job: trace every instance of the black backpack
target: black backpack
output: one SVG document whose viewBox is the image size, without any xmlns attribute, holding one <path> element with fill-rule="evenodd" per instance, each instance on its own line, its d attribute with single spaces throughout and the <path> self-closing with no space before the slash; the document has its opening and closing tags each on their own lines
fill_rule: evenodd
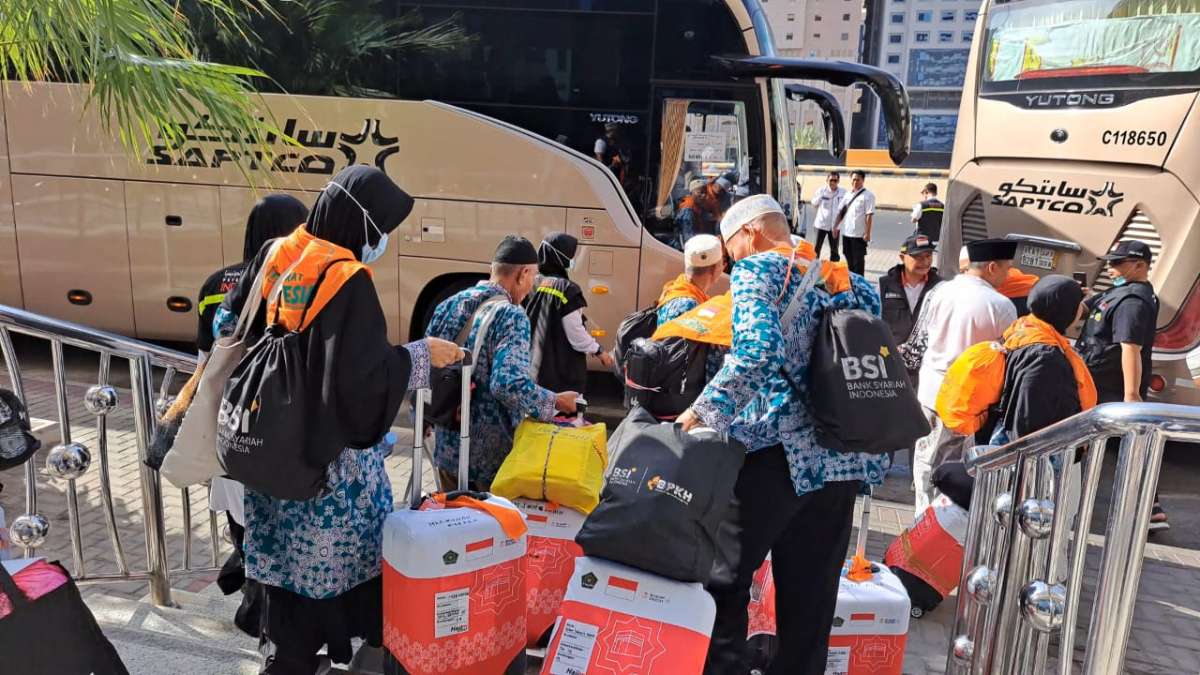
<svg viewBox="0 0 1200 675">
<path fill-rule="evenodd" d="M 229 477 L 242 483 L 250 489 L 280 500 L 307 500 L 320 495 L 326 487 L 326 467 L 344 450 L 345 444 L 332 439 L 325 447 L 316 447 L 309 426 L 321 424 L 320 416 L 309 410 L 310 392 L 319 389 L 319 382 L 310 383 L 308 371 L 300 344 L 302 332 L 289 330 L 278 323 L 279 303 L 275 316 L 261 339 L 247 351 L 225 384 L 218 414 L 217 447 L 219 464 Z M 298 324 L 303 327 L 308 311 L 329 268 L 343 260 L 335 260 L 323 270 L 313 287 Z M 280 283 L 275 289 L 276 295 L 283 290 Z"/>
<path fill-rule="evenodd" d="M 658 418 L 672 418 L 679 415 L 696 400 L 706 385 L 706 364 L 709 345 L 675 336 L 660 340 L 638 339 L 632 343 L 624 365 L 626 392 L 631 406 L 641 406 Z"/>
<path fill-rule="evenodd" d="M 633 312 L 625 317 L 619 325 L 616 335 L 616 342 L 613 352 L 613 356 L 618 367 L 623 367 L 627 356 L 634 342 L 639 339 L 649 339 L 657 328 L 657 305 Z"/>
<path fill-rule="evenodd" d="M 910 446 L 919 438 L 928 434 L 930 429 L 888 327 L 881 318 L 862 310 L 828 310 L 822 320 L 814 343 L 809 372 L 809 399 L 818 441 L 824 447 L 840 452 L 861 452 L 881 454 Z"/>
<path fill-rule="evenodd" d="M 425 406 L 424 418 L 430 423 L 446 428 L 456 428 L 460 423 L 460 410 L 462 399 L 462 363 L 444 368 L 430 368 L 430 394 L 429 401 Z M 476 318 L 482 316 L 480 327 L 472 353 L 471 364 L 478 364 L 479 353 L 484 342 L 491 323 L 501 304 L 508 302 L 504 295 L 495 295 L 485 300 L 478 306 L 459 333 L 456 343 L 461 347 L 465 347 Z M 476 385 L 472 382 L 470 386 L 472 391 Z"/>
<path fill-rule="evenodd" d="M 31 425 L 28 413 L 22 401 L 12 392 L 6 389 L 0 389 L 0 470 L 5 470 L 22 465 L 40 449 L 41 445 L 39 440 L 30 433 Z"/>
<path fill-rule="evenodd" d="M 725 539 L 718 535 L 733 497 L 734 487 L 745 456 L 745 446 L 705 428 L 686 432 L 677 424 L 659 423 L 645 411 L 636 408 L 622 425 L 633 423 L 623 448 L 610 467 L 601 501 L 585 521 L 576 538 L 585 555 L 604 558 L 676 580 L 707 583 L 712 575 L 715 559 L 729 557 L 717 548 Z"/>
</svg>

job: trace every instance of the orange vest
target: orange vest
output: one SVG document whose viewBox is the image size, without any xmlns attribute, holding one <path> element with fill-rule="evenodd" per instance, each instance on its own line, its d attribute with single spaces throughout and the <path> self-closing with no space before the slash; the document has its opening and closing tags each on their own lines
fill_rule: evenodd
<svg viewBox="0 0 1200 675">
<path fill-rule="evenodd" d="M 997 290 L 1001 294 L 1010 299 L 1021 298 L 1028 297 L 1032 289 L 1040 279 L 1037 275 L 1026 273 L 1014 267 L 1009 269 L 1008 275 L 1006 279 Z"/>
<path fill-rule="evenodd" d="M 728 347 L 732 345 L 732 297 L 730 291 L 706 301 L 692 310 L 657 328 L 651 339 L 657 340 L 673 337 L 681 337 L 693 341 Z M 834 294 L 846 291 L 851 287 L 847 264 L 822 261 L 822 279 L 828 292 Z M 814 247 L 803 240 L 795 250 L 795 260 L 811 261 L 816 257 Z M 771 250 L 791 259 L 794 250 L 789 247 L 778 247 Z M 793 273 L 805 274 L 807 267 L 796 263 Z"/>
<path fill-rule="evenodd" d="M 687 278 L 686 274 L 682 274 L 665 285 L 657 303 L 659 307 L 673 300 L 681 298 L 690 298 L 695 300 L 699 303 L 703 303 L 708 300 L 708 296 Z"/>
<path fill-rule="evenodd" d="M 270 300 L 270 290 L 279 276 L 299 258 L 300 262 L 284 282 L 277 302 L 269 302 L 266 315 L 268 325 L 274 323 L 277 309 L 279 323 L 289 330 L 305 330 L 323 308 L 336 294 L 349 278 L 363 268 L 371 275 L 370 268 L 358 261 L 349 250 L 309 234 L 304 225 L 285 238 L 281 246 L 264 263 L 265 274 L 262 292 L 264 299 Z M 326 268 L 328 269 L 305 316 L 304 310 L 313 291 L 313 286 Z M 305 323 L 299 325 L 303 314 Z"/>
</svg>

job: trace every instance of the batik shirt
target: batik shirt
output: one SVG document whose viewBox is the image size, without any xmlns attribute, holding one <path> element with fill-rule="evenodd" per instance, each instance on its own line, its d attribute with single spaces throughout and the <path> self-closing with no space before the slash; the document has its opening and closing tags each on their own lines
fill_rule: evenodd
<svg viewBox="0 0 1200 675">
<path fill-rule="evenodd" d="M 886 455 L 834 452 L 818 444 L 809 407 L 808 370 L 819 325 L 825 312 L 831 309 L 861 309 L 880 315 L 880 299 L 872 284 L 852 272 L 850 290 L 831 296 L 820 283 L 807 294 L 786 337 L 780 327 L 781 315 L 804 276 L 793 272 L 784 294 L 789 259 L 773 251 L 749 257 L 735 264 L 731 282 L 733 297 L 733 345 L 722 366 L 692 408 L 705 425 L 732 435 L 752 452 L 781 444 L 788 459 L 791 480 L 798 496 L 821 489 L 828 482 L 860 480 L 878 486 L 891 462 Z"/>
<path fill-rule="evenodd" d="M 426 335 L 454 341 L 481 303 L 494 296 L 503 295 L 508 302 L 501 302 L 492 310 L 495 314 L 483 340 L 472 376 L 474 387 L 470 408 L 471 436 L 469 479 L 485 486 L 489 485 L 512 446 L 516 427 L 525 418 L 530 416 L 547 421 L 554 417 L 556 394 L 537 385 L 530 375 L 530 323 L 523 309 L 513 303 L 504 288 L 489 282 L 482 282 L 442 302 L 436 309 Z M 459 430 L 435 426 L 434 460 L 439 467 L 453 473 L 458 472 Z M 484 316 L 476 316 L 464 348 L 471 352 L 480 338 L 478 329 Z"/>
<path fill-rule="evenodd" d="M 394 435 L 389 433 L 372 448 L 359 449 L 347 448 L 326 468 L 327 491 L 309 500 L 279 500 L 247 488 L 244 495 L 245 521 L 244 553 L 247 577 L 313 599 L 333 598 L 382 574 L 383 521 L 392 510 L 393 497 L 384 462 L 395 443 Z M 430 357 L 427 345 L 423 340 L 403 345 L 411 357 L 412 369 L 408 384 L 409 390 L 429 387 Z M 213 329 L 216 336 L 227 336 L 233 333 L 237 318 L 222 306 L 215 316 Z"/>
<path fill-rule="evenodd" d="M 664 303 L 658 307 L 656 313 L 657 325 L 662 325 L 672 320 L 697 307 L 700 303 L 695 298 L 689 297 L 678 297 Z"/>
</svg>

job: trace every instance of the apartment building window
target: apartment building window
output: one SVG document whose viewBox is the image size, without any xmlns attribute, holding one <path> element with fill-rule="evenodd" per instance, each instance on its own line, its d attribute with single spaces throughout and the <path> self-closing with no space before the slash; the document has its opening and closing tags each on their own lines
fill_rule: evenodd
<svg viewBox="0 0 1200 675">
<path fill-rule="evenodd" d="M 903 41 L 903 35 L 894 33 L 890 34 L 888 40 L 890 44 L 901 44 Z"/>
<path fill-rule="evenodd" d="M 952 43 L 954 36 L 954 32 L 939 32 L 939 43 Z"/>
<path fill-rule="evenodd" d="M 966 43 L 970 43 L 973 39 L 973 35 L 971 31 L 963 31 L 961 35 L 962 42 Z"/>
<path fill-rule="evenodd" d="M 785 40 L 788 41 L 793 41 L 794 39 L 794 33 L 785 33 Z"/>
<path fill-rule="evenodd" d="M 813 39 L 819 39 L 821 38 L 821 34 L 819 33 L 814 33 L 813 35 Z"/>
<path fill-rule="evenodd" d="M 942 21 L 955 21 L 958 13 L 954 10 L 942 10 L 940 17 Z"/>
<path fill-rule="evenodd" d="M 978 19 L 978 11 L 974 10 L 964 10 L 964 14 L 963 17 L 965 21 L 974 22 Z"/>
<path fill-rule="evenodd" d="M 788 13 L 787 16 L 787 21 L 790 22 L 794 22 L 796 17 L 797 16 L 793 13 Z"/>
<path fill-rule="evenodd" d="M 888 54 L 887 57 L 887 63 L 890 65 L 895 65 L 900 63 L 900 55 L 896 54 Z"/>
<path fill-rule="evenodd" d="M 892 24 L 903 24 L 905 16 L 903 13 L 892 13 L 890 19 Z"/>
<path fill-rule="evenodd" d="M 842 20 L 844 21 L 848 21 L 851 19 L 851 15 L 848 13 L 846 13 L 842 15 Z"/>
<path fill-rule="evenodd" d="M 929 32 L 922 31 L 920 32 L 916 32 L 914 35 L 915 42 L 921 43 L 925 43 L 929 42 L 930 35 Z"/>
<path fill-rule="evenodd" d="M 932 11 L 926 10 L 922 10 L 917 12 L 917 22 L 928 23 L 932 21 Z"/>
<path fill-rule="evenodd" d="M 822 21 L 822 17 L 819 15 L 815 15 L 814 17 L 814 21 L 817 22 L 818 22 Z"/>
<path fill-rule="evenodd" d="M 840 40 L 845 41 L 849 40 L 849 34 L 847 33 L 841 33 L 840 38 Z"/>
</svg>

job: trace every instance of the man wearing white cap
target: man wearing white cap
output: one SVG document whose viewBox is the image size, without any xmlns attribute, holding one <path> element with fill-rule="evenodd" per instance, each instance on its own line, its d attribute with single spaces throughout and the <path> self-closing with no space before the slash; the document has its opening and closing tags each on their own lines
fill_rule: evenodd
<svg viewBox="0 0 1200 675">
<path fill-rule="evenodd" d="M 716 236 L 703 234 L 690 238 L 684 246 L 685 272 L 666 284 L 658 300 L 657 322 L 660 326 L 689 311 L 708 300 L 708 292 L 720 277 L 723 270 L 724 255 L 721 241 Z"/>
<path fill-rule="evenodd" d="M 782 207 L 768 195 L 756 195 L 732 205 L 720 225 L 727 252 L 736 262 L 732 274 L 732 347 L 719 370 L 690 409 L 677 418 L 685 430 L 704 425 L 739 440 L 749 451 L 738 477 L 726 527 L 738 538 L 737 554 L 717 570 L 708 588 L 718 607 L 705 672 L 709 674 L 744 673 L 748 602 L 753 575 L 770 551 L 775 569 L 779 648 L 770 672 L 823 674 L 843 560 L 848 546 L 855 498 L 862 483 L 880 484 L 889 465 L 888 456 L 833 452 L 818 444 L 808 401 L 821 393 L 808 391 L 806 374 L 812 357 L 812 347 L 823 314 L 832 309 L 862 309 L 879 315 L 880 301 L 874 286 L 839 263 L 824 262 L 817 282 L 805 294 L 790 326 L 781 326 L 781 315 L 803 282 L 807 265 L 814 264 L 811 247 L 794 248 Z"/>
</svg>

